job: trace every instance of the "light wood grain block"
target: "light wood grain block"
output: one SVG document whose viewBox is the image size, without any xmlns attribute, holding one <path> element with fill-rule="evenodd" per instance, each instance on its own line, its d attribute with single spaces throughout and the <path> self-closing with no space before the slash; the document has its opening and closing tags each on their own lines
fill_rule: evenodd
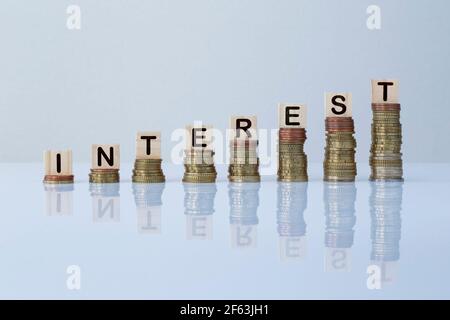
<svg viewBox="0 0 450 320">
<path fill-rule="evenodd" d="M 44 157 L 45 175 L 72 175 L 72 150 L 67 150 L 59 151 L 45 150 L 44 153 Z"/>
<path fill-rule="evenodd" d="M 161 132 L 153 131 L 142 131 L 137 133 L 136 142 L 136 159 L 161 159 Z"/>
<path fill-rule="evenodd" d="M 246 139 L 253 140 L 258 140 L 257 129 L 257 116 L 244 116 L 234 115 L 230 117 L 230 124 L 229 129 L 231 130 L 230 134 L 231 139 L 246 140 Z"/>
<path fill-rule="evenodd" d="M 399 80 L 372 80 L 372 103 L 399 103 Z"/>
<path fill-rule="evenodd" d="M 195 124 L 186 126 L 186 149 L 193 149 L 197 150 L 206 149 L 211 149 L 213 141 L 213 127 L 210 125 L 199 125 Z"/>
<path fill-rule="evenodd" d="M 117 144 L 93 144 L 91 152 L 91 165 L 92 169 L 120 169 L 120 146 Z"/>
<path fill-rule="evenodd" d="M 279 128 L 306 128 L 307 120 L 307 109 L 305 105 L 299 104 L 294 104 L 280 103 L 278 108 L 279 122 Z"/>
<path fill-rule="evenodd" d="M 351 93 L 325 93 L 325 117 L 352 117 L 352 97 Z"/>
</svg>

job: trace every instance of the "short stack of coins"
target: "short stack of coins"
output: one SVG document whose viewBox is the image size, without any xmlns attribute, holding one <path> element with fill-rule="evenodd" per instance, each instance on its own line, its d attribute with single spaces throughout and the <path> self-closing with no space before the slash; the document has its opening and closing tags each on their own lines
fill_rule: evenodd
<svg viewBox="0 0 450 320">
<path fill-rule="evenodd" d="M 403 175 L 401 146 L 402 142 L 402 129 L 400 121 L 400 104 L 396 103 L 372 103 L 373 122 L 372 123 L 372 141 L 370 153 L 371 180 L 402 180 Z"/>
<path fill-rule="evenodd" d="M 229 173 L 228 178 L 230 182 L 260 182 L 259 165 L 259 160 L 257 148 L 258 144 L 258 139 L 232 139 L 230 142 L 230 162 L 228 172 Z"/>
<path fill-rule="evenodd" d="M 44 178 L 44 183 L 49 184 L 72 184 L 74 181 L 74 175 L 45 175 Z"/>
<path fill-rule="evenodd" d="M 217 177 L 217 173 L 214 164 L 214 151 L 209 149 L 196 149 L 193 148 L 185 150 L 184 165 L 185 169 L 183 179 L 182 181 L 188 183 L 214 183 Z"/>
<path fill-rule="evenodd" d="M 119 169 L 90 169 L 89 180 L 90 183 L 118 183 L 120 180 Z"/>
<path fill-rule="evenodd" d="M 279 149 L 278 158 L 279 162 L 278 169 L 278 181 L 285 182 L 299 182 L 308 181 L 307 168 L 307 157 L 304 151 L 304 145 L 306 138 L 306 130 L 303 128 L 279 128 Z"/>
<path fill-rule="evenodd" d="M 354 181 L 357 173 L 355 158 L 356 141 L 353 135 L 354 133 L 354 120 L 350 117 L 327 117 L 325 121 L 326 133 L 326 141 L 324 167 L 324 180 L 332 182 L 350 182 Z"/>
<path fill-rule="evenodd" d="M 160 183 L 165 182 L 165 177 L 161 168 L 162 159 L 136 159 L 134 165 L 133 173 L 132 178 L 132 182 L 137 183 Z"/>
</svg>

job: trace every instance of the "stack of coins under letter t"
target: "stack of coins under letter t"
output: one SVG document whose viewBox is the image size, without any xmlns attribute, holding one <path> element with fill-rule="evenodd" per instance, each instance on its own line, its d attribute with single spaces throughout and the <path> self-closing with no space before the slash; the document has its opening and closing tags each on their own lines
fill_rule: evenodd
<svg viewBox="0 0 450 320">
<path fill-rule="evenodd" d="M 325 122 L 326 132 L 326 141 L 324 167 L 324 180 L 331 182 L 351 182 L 355 180 L 356 172 L 355 151 L 356 145 L 356 141 L 354 137 L 354 123 L 352 117 L 352 113 L 351 94 L 347 93 L 338 94 L 332 93 L 327 93 L 325 97 L 325 108 L 326 118 Z"/>
<path fill-rule="evenodd" d="M 400 105 L 398 102 L 398 81 L 394 80 L 372 80 L 372 110 L 373 114 L 372 131 L 372 141 L 370 158 L 371 172 L 370 180 L 384 180 L 403 181 L 402 155 L 401 151 L 402 137 L 402 128 L 400 122 Z"/>
<path fill-rule="evenodd" d="M 214 152 L 212 149 L 212 126 L 195 125 L 186 127 L 187 133 L 187 144 L 185 152 L 184 164 L 185 170 L 182 182 L 187 183 L 214 183 L 216 179 L 217 173 L 214 164 Z"/>
<path fill-rule="evenodd" d="M 306 106 L 289 104 L 279 104 L 279 135 L 278 158 L 278 180 L 282 182 L 300 182 L 308 180 L 307 169 L 307 157 L 304 151 L 304 143 L 306 139 Z"/>
<path fill-rule="evenodd" d="M 161 136 L 160 132 L 138 132 L 136 140 L 136 158 L 133 171 L 132 180 L 135 183 L 160 183 L 165 182 L 165 177 L 161 168 L 162 159 L 161 158 Z"/>
</svg>

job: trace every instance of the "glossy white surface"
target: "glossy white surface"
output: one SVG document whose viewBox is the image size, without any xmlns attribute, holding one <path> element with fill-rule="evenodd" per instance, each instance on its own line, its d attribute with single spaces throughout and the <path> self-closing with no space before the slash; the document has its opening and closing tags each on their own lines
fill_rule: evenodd
<svg viewBox="0 0 450 320">
<path fill-rule="evenodd" d="M 41 164 L 1 164 L 0 168 L 2 208 L 0 215 L 0 298 L 105 298 L 262 299 L 345 298 L 367 299 L 394 298 L 450 298 L 449 260 L 450 234 L 450 217 L 448 205 L 450 186 L 450 165 L 405 165 L 405 183 L 374 184 L 367 181 L 368 165 L 359 165 L 358 182 L 337 187 L 321 182 L 321 164 L 310 165 L 310 183 L 289 185 L 277 183 L 274 177 L 265 177 L 260 185 L 230 185 L 225 180 L 224 168 L 220 168 L 220 179 L 216 184 L 197 187 L 180 183 L 182 167 L 165 166 L 168 182 L 163 186 L 148 186 L 147 203 L 136 203 L 129 177 L 131 165 L 122 166 L 123 181 L 117 187 L 111 186 L 98 194 L 91 195 L 87 181 L 88 165 L 75 165 L 76 182 L 73 191 L 44 189 Z M 80 267 L 80 290 L 69 290 L 66 281 L 73 279 L 65 272 L 72 264 Z M 377 271 L 381 271 L 380 289 L 369 289 L 377 286 Z"/>
</svg>

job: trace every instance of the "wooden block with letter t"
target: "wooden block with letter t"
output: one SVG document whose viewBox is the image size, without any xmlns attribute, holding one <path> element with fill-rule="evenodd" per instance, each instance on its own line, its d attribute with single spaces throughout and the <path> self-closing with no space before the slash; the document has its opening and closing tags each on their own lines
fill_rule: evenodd
<svg viewBox="0 0 450 320">
<path fill-rule="evenodd" d="M 136 142 L 136 159 L 161 159 L 161 133 L 154 131 L 148 132 L 150 131 L 142 132 L 142 131 L 137 133 Z"/>
<path fill-rule="evenodd" d="M 372 103 L 391 103 L 389 104 L 395 103 L 395 104 L 399 102 L 399 80 L 372 80 Z"/>
</svg>

